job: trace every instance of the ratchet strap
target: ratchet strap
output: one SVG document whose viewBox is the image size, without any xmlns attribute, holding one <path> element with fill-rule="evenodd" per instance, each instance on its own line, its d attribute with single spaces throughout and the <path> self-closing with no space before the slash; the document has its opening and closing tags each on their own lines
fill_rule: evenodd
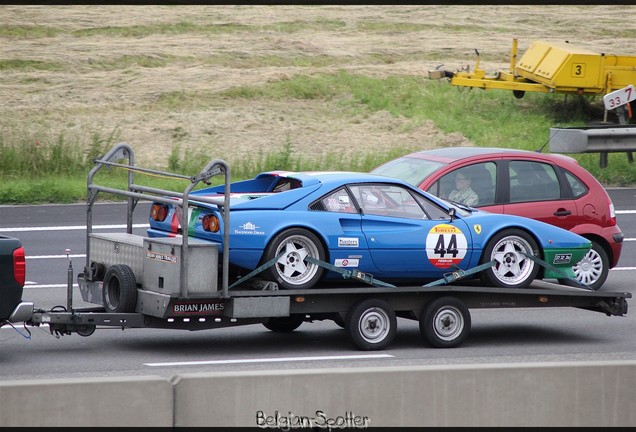
<svg viewBox="0 0 636 432">
<path fill-rule="evenodd" d="M 370 274 L 355 270 L 351 270 L 335 266 L 329 263 L 307 256 L 305 259 L 307 262 L 341 274 L 346 279 L 354 279 L 374 286 L 395 288 L 396 286 L 376 279 Z M 442 278 L 426 284 L 422 287 L 431 287 L 451 283 L 484 270 L 494 265 L 496 260 L 490 261 L 467 270 L 463 270 L 453 266 L 455 271 L 445 273 Z M 533 255 L 522 252 L 522 254 L 538 264 L 550 270 L 562 275 L 563 277 L 574 281 L 582 287 L 589 290 L 590 288 L 564 273 L 559 269 L 538 258 Z M 280 255 L 265 263 L 230 285 L 228 290 L 240 284 L 266 269 L 274 265 L 283 254 Z"/>
<path fill-rule="evenodd" d="M 467 270 L 463 270 L 453 266 L 455 269 L 455 271 L 444 274 L 442 278 L 426 284 L 422 287 L 428 287 L 451 283 L 458 280 L 470 275 L 480 272 L 490 267 L 497 262 L 493 259 L 492 261 L 477 266 Z"/>
<path fill-rule="evenodd" d="M 345 279 L 349 278 L 358 280 L 374 286 L 390 287 L 394 287 L 396 286 L 379 280 L 374 279 L 372 275 L 355 270 L 349 270 L 331 265 L 331 264 L 314 258 L 310 256 L 305 257 L 305 259 L 308 263 L 314 264 L 341 274 Z M 274 265 L 284 253 L 283 253 L 260 266 L 238 280 L 228 287 L 228 290 L 240 284 L 266 269 Z"/>
<path fill-rule="evenodd" d="M 282 252 L 281 254 L 272 259 L 264 264 L 258 267 L 243 277 L 239 279 L 227 288 L 230 289 L 240 284 L 266 269 L 274 265 L 278 260 L 278 259 L 284 255 Z"/>
<path fill-rule="evenodd" d="M 341 267 L 337 267 L 327 262 L 321 261 L 309 256 L 304 259 L 308 262 L 313 264 L 318 265 L 329 270 L 339 273 L 346 279 L 355 279 L 369 284 L 374 286 L 389 287 L 394 288 L 397 286 L 378 280 L 374 279 L 371 274 L 361 272 L 357 270 L 349 270 Z"/>
</svg>

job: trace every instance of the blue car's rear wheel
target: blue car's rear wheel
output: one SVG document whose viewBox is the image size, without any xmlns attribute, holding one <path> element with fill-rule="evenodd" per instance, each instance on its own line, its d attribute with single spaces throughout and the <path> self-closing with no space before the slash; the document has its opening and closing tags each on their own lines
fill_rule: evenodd
<svg viewBox="0 0 636 432">
<path fill-rule="evenodd" d="M 481 262 L 485 263 L 494 260 L 496 264 L 481 272 L 481 281 L 490 286 L 510 288 L 523 288 L 529 286 L 537 276 L 540 266 L 523 254 L 539 255 L 537 243 L 528 233 L 519 229 L 507 229 L 496 234 L 488 243 L 483 252 Z"/>
<path fill-rule="evenodd" d="M 308 230 L 299 228 L 292 228 L 280 233 L 272 239 L 265 252 L 265 263 L 279 256 L 275 264 L 264 271 L 265 277 L 278 283 L 281 289 L 296 289 L 309 288 L 316 284 L 323 274 L 323 267 L 306 261 L 305 258 L 309 256 L 320 261 L 325 261 L 325 253 L 323 245 L 317 236 Z"/>
</svg>

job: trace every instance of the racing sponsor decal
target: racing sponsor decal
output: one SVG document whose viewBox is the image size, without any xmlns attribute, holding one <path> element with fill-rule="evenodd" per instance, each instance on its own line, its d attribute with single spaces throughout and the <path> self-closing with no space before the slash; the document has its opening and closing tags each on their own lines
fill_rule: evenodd
<svg viewBox="0 0 636 432">
<path fill-rule="evenodd" d="M 162 262 L 171 263 L 175 264 L 178 263 L 178 259 L 176 256 L 169 254 L 150 251 L 146 251 L 146 258 Z"/>
<path fill-rule="evenodd" d="M 242 225 L 239 225 L 240 230 L 235 228 L 234 233 L 234 234 L 238 234 L 259 235 L 264 235 L 265 233 L 264 231 L 260 231 L 258 226 L 251 222 L 247 222 Z"/>
<path fill-rule="evenodd" d="M 482 230 L 482 228 L 480 224 L 475 224 L 473 227 L 476 234 L 481 234 Z"/>
<path fill-rule="evenodd" d="M 171 307 L 172 315 L 176 316 L 179 315 L 222 315 L 224 310 L 224 303 L 220 300 L 216 301 L 185 302 L 174 302 Z"/>
<path fill-rule="evenodd" d="M 561 254 L 555 254 L 553 261 L 553 264 L 566 264 L 570 263 L 572 258 L 572 254 L 568 253 L 563 253 Z"/>
<path fill-rule="evenodd" d="M 426 250 L 428 259 L 435 267 L 442 268 L 447 268 L 453 265 L 459 264 L 466 254 L 467 250 L 467 240 L 465 235 L 455 226 L 448 224 L 440 224 L 433 227 L 429 232 L 426 239 Z"/>
<path fill-rule="evenodd" d="M 357 238 L 351 238 L 339 237 L 338 240 L 338 247 L 359 247 L 359 239 Z"/>
<path fill-rule="evenodd" d="M 359 265 L 359 259 L 350 258 L 347 258 L 343 259 L 336 259 L 334 263 L 335 267 L 358 267 Z"/>
</svg>

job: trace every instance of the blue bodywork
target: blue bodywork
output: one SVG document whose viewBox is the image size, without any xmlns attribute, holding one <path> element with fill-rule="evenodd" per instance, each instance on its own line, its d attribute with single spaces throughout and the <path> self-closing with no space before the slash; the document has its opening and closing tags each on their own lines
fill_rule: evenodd
<svg viewBox="0 0 636 432">
<path fill-rule="evenodd" d="M 302 173 L 275 171 L 260 174 L 252 179 L 230 184 L 231 198 L 229 256 L 230 264 L 250 271 L 264 263 L 264 251 L 274 236 L 291 227 L 303 228 L 316 234 L 324 246 L 327 262 L 338 267 L 355 268 L 362 272 L 373 274 L 378 279 L 438 279 L 454 267 L 466 270 L 479 265 L 483 250 L 496 233 L 511 228 L 518 228 L 530 234 L 539 246 L 539 253 L 543 258 L 552 248 L 559 253 L 570 250 L 579 255 L 588 251 L 591 243 L 577 234 L 536 220 L 517 216 L 490 213 L 466 207 L 458 207 L 399 180 L 365 173 L 337 172 L 312 172 Z M 352 192 L 351 187 L 399 188 L 405 195 L 410 194 L 424 211 L 426 218 L 371 214 L 362 209 L 363 205 Z M 222 185 L 194 191 L 190 196 L 192 203 L 188 231 L 190 236 L 219 243 L 223 242 L 223 227 L 216 233 L 203 231 L 202 219 L 206 213 L 220 212 L 216 205 L 197 202 L 197 196 L 222 196 L 224 189 Z M 177 236 L 181 234 L 175 207 L 170 207 L 165 222 L 150 220 L 149 237 Z M 354 204 L 354 210 L 331 211 L 322 205 L 326 197 L 344 187 L 350 188 L 346 204 Z M 337 272 L 328 271 L 326 278 L 342 278 Z M 448 215 L 452 209 L 456 213 L 452 216 Z"/>
</svg>

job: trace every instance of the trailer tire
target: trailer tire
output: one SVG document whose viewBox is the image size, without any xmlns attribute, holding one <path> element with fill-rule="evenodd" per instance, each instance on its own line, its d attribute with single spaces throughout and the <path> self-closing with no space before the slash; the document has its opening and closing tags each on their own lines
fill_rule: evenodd
<svg viewBox="0 0 636 432">
<path fill-rule="evenodd" d="M 441 297 L 432 301 L 423 308 L 420 315 L 419 323 L 420 333 L 430 345 L 436 348 L 451 348 L 459 346 L 467 337 L 469 333 L 471 325 L 471 318 L 469 310 L 459 299 L 452 297 Z"/>
<path fill-rule="evenodd" d="M 364 351 L 375 350 L 381 350 L 387 347 L 395 338 L 397 326 L 397 322 L 395 313 L 388 303 L 379 299 L 365 299 L 352 306 L 347 316 L 345 323 L 345 329 L 350 339 L 356 347 Z"/>
<path fill-rule="evenodd" d="M 133 271 L 129 266 L 121 264 L 117 264 L 108 268 L 104 276 L 102 295 L 102 300 L 105 310 L 112 313 L 126 313 L 135 311 L 137 300 L 137 289 L 135 276 Z"/>
<path fill-rule="evenodd" d="M 304 316 L 300 315 L 292 315 L 288 317 L 277 317 L 271 318 L 263 324 L 266 328 L 274 332 L 283 333 L 289 333 L 297 329 L 304 321 Z"/>
<path fill-rule="evenodd" d="M 91 335 L 95 332 L 97 326 L 93 325 L 80 325 L 76 328 L 76 332 L 79 336 L 86 337 L 87 337 Z"/>
</svg>

